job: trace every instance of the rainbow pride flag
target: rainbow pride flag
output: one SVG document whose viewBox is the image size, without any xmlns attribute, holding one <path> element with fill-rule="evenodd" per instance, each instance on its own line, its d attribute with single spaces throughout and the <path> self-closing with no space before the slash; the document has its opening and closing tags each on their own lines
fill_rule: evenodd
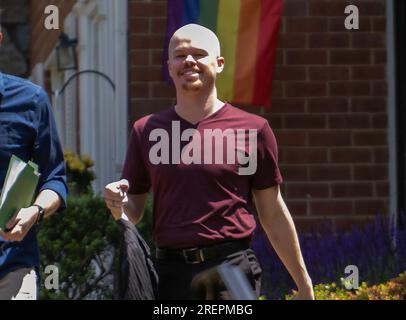
<svg viewBox="0 0 406 320">
<path fill-rule="evenodd" d="M 167 0 L 167 6 L 168 12 L 167 31 L 165 46 L 164 61 L 167 61 L 168 54 L 167 50 L 169 41 L 174 32 L 181 26 L 191 23 L 196 23 L 207 27 L 217 34 L 220 41 L 222 54 L 226 62 L 224 70 L 217 80 L 218 95 L 221 99 L 238 105 L 270 107 L 273 70 L 275 61 L 277 40 L 283 4 L 283 0 Z M 165 62 L 164 72 L 166 79 L 170 79 Z"/>
</svg>

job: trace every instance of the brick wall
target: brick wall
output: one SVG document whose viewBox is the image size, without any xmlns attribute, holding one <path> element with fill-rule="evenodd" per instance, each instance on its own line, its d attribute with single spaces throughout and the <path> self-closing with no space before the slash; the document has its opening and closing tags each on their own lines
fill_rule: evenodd
<svg viewBox="0 0 406 320">
<path fill-rule="evenodd" d="M 39 62 L 44 62 L 55 47 L 57 45 L 59 36 L 63 28 L 63 22 L 66 16 L 68 15 L 76 1 L 77 0 L 33 0 L 31 3 L 31 31 L 32 35 L 31 54 L 31 69 Z M 44 28 L 44 23 L 46 16 L 44 12 L 46 5 L 56 5 L 59 10 L 59 18 L 60 30 L 48 30 Z"/>
<path fill-rule="evenodd" d="M 388 213 L 388 158 L 386 98 L 385 0 L 360 0 L 351 2 L 358 6 L 360 14 L 360 30 L 348 31 L 344 28 L 344 9 L 348 1 L 339 0 L 323 1 L 286 0 L 282 22 L 273 88 L 273 106 L 270 112 L 262 115 L 268 119 L 278 140 L 280 165 L 285 180 L 282 191 L 299 229 L 310 230 L 326 219 L 338 228 L 361 224 L 378 213 Z M 174 90 L 161 80 L 162 49 L 166 25 L 166 0 L 129 0 L 130 107 L 129 114 L 131 122 L 146 114 L 152 113 L 171 106 L 174 101 Z"/>
</svg>

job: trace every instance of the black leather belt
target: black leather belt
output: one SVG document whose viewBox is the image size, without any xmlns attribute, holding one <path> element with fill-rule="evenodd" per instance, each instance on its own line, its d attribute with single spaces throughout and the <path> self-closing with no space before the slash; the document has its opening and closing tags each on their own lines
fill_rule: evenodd
<svg viewBox="0 0 406 320">
<path fill-rule="evenodd" d="M 249 249 L 250 245 L 250 239 L 242 239 L 218 244 L 208 247 L 197 248 L 177 249 L 160 248 L 156 248 L 156 257 L 158 260 L 175 261 L 182 262 L 188 264 L 196 264 L 201 263 L 208 260 L 225 257 L 233 253 L 243 250 Z"/>
</svg>

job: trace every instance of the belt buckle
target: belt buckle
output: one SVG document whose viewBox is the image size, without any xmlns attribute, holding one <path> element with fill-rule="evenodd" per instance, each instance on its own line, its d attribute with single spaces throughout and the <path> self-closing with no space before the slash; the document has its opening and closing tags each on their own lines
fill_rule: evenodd
<svg viewBox="0 0 406 320">
<path fill-rule="evenodd" d="M 189 248 L 191 249 L 186 249 L 182 250 L 182 253 L 185 260 L 186 264 L 197 264 L 205 261 L 204 257 L 203 252 L 201 249 L 195 248 Z M 188 253 L 192 252 L 196 252 L 197 249 L 198 255 L 198 256 L 200 260 L 193 260 L 189 259 L 189 257 Z"/>
</svg>

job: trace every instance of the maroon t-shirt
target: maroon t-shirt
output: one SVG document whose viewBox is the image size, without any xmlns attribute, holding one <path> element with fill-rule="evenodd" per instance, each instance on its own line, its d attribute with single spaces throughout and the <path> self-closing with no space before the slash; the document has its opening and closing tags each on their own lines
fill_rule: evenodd
<svg viewBox="0 0 406 320">
<path fill-rule="evenodd" d="M 264 118 L 238 109 L 226 103 L 220 110 L 196 124 L 192 124 L 180 117 L 173 107 L 162 112 L 146 116 L 135 122 L 132 130 L 122 177 L 128 180 L 130 185 L 129 194 L 140 194 L 148 192 L 152 186 L 153 198 L 153 229 L 155 244 L 160 247 L 183 248 L 208 245 L 229 240 L 250 237 L 255 229 L 254 209 L 252 202 L 251 189 L 264 189 L 281 183 L 282 179 L 277 163 L 277 144 L 273 133 L 268 123 Z"/>
</svg>

